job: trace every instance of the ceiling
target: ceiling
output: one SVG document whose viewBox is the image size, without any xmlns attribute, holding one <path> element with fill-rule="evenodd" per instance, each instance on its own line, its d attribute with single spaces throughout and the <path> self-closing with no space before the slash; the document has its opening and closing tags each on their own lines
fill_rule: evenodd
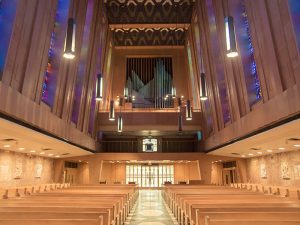
<svg viewBox="0 0 300 225">
<path fill-rule="evenodd" d="M 187 29 L 191 21 L 195 0 L 106 0 L 105 3 L 108 20 L 111 29 L 113 33 L 113 38 L 115 46 L 145 46 L 154 45 L 158 46 L 165 45 L 169 46 L 172 45 L 184 45 Z"/>
<path fill-rule="evenodd" d="M 56 139 L 33 130 L 9 121 L 4 119 L 0 119 L 0 150 L 13 151 L 33 155 L 37 155 L 42 157 L 57 158 L 65 158 L 69 157 L 87 155 L 91 155 L 92 153 L 75 146 L 63 141 Z"/>
<path fill-rule="evenodd" d="M 261 133 L 253 136 L 249 138 L 239 141 L 216 150 L 209 153 L 210 155 L 227 156 L 234 157 L 248 158 L 277 153 L 298 150 L 300 150 L 300 119 L 293 121 Z"/>
</svg>

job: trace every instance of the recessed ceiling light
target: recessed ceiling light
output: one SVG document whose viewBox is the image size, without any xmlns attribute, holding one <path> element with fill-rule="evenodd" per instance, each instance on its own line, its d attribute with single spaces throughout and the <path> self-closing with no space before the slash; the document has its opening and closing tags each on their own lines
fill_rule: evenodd
<svg viewBox="0 0 300 225">
<path fill-rule="evenodd" d="M 51 153 L 49 154 L 48 155 L 48 156 L 52 156 L 55 155 Z"/>
<path fill-rule="evenodd" d="M 45 152 L 40 152 L 40 155 L 45 155 Z"/>
<path fill-rule="evenodd" d="M 81 160 L 78 161 L 81 162 Z"/>
<path fill-rule="evenodd" d="M 281 150 L 285 150 L 285 148 L 281 147 L 277 149 Z"/>
<path fill-rule="evenodd" d="M 242 155 L 242 157 L 247 157 L 244 155 Z"/>
<path fill-rule="evenodd" d="M 25 150 L 25 148 L 23 147 L 19 147 L 18 150 Z"/>
<path fill-rule="evenodd" d="M 253 154 L 251 153 L 247 154 L 250 156 L 253 156 Z"/>
<path fill-rule="evenodd" d="M 267 152 L 273 152 L 273 150 L 269 149 L 268 148 Z"/>
<path fill-rule="evenodd" d="M 37 152 L 34 150 L 30 150 L 31 153 Z"/>
<path fill-rule="evenodd" d="M 7 144 L 5 145 L 2 146 L 6 148 L 12 147 L 10 145 Z"/>
<path fill-rule="evenodd" d="M 300 144 L 295 144 L 294 147 L 300 147 Z"/>
<path fill-rule="evenodd" d="M 61 156 L 57 155 L 54 157 L 58 158 Z"/>
<path fill-rule="evenodd" d="M 262 152 L 257 152 L 257 154 L 262 154 Z"/>
</svg>

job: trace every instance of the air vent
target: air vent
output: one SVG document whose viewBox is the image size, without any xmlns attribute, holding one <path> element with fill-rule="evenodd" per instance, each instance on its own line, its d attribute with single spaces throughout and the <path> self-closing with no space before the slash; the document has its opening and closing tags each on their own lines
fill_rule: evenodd
<svg viewBox="0 0 300 225">
<path fill-rule="evenodd" d="M 300 139 L 298 138 L 290 138 L 286 140 L 290 141 L 300 141 Z"/>
<path fill-rule="evenodd" d="M 241 155 L 238 153 L 230 153 L 233 155 Z"/>
<path fill-rule="evenodd" d="M 48 148 L 44 148 L 41 150 L 45 151 L 49 151 L 54 149 Z"/>
<path fill-rule="evenodd" d="M 252 150 L 257 151 L 262 149 L 260 148 L 250 148 L 250 150 Z"/>
<path fill-rule="evenodd" d="M 69 155 L 71 153 L 62 153 L 64 154 L 60 154 L 63 155 Z"/>
<path fill-rule="evenodd" d="M 7 138 L 9 139 L 2 139 L 1 141 L 7 142 L 18 141 L 15 139 L 11 139 Z"/>
</svg>

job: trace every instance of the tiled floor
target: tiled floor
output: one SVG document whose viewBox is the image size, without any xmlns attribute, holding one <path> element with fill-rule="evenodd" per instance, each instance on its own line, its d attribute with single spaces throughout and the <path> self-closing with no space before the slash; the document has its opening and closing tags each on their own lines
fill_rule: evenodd
<svg viewBox="0 0 300 225">
<path fill-rule="evenodd" d="M 133 225 L 177 225 L 176 221 L 175 220 L 170 213 L 168 209 L 165 205 L 160 192 L 159 190 L 140 190 L 139 197 L 137 201 L 137 203 L 132 212 L 132 213 L 128 219 L 128 223 L 126 224 Z"/>
</svg>

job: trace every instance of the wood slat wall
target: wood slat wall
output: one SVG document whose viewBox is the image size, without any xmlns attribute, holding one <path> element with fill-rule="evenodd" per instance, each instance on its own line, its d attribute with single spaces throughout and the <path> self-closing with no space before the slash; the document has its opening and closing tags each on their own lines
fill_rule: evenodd
<svg viewBox="0 0 300 225">
<path fill-rule="evenodd" d="M 102 37 L 107 35 L 107 21 L 103 9 L 103 1 L 95 1 L 93 17 L 93 23 L 91 26 L 91 32 L 95 35 L 89 41 L 89 49 L 88 57 L 86 61 L 88 68 L 86 71 L 83 87 L 79 117 L 79 121 L 76 126 L 69 121 L 71 117 L 75 82 L 80 52 L 81 48 L 86 9 L 88 0 L 72 0 L 68 16 L 75 15 L 76 23 L 76 57 L 72 61 L 62 58 L 60 65 L 55 98 L 54 105 L 52 109 L 41 101 L 41 94 L 48 57 L 48 52 L 50 44 L 50 37 L 53 30 L 54 20 L 56 14 L 57 0 L 46 1 L 30 0 L 19 1 L 8 53 L 2 79 L 0 82 L 0 91 L 3 98 L 0 103 L 0 111 L 11 116 L 58 136 L 65 138 L 75 143 L 93 150 L 95 149 L 95 131 L 92 135 L 88 134 L 89 112 L 91 102 L 92 92 L 94 88 L 94 79 L 97 65 L 103 62 L 105 50 L 100 60 L 96 57 L 100 44 L 105 45 L 106 39 Z M 102 24 L 97 22 L 102 20 Z M 103 66 L 100 66 L 102 72 Z"/>
<path fill-rule="evenodd" d="M 204 134 L 205 139 L 204 148 L 207 150 L 219 145 L 225 143 L 254 131 L 262 127 L 296 114 L 300 113 L 300 106 L 299 102 L 300 96 L 299 70 L 300 66 L 299 49 L 297 45 L 295 34 L 288 4 L 288 0 L 244 0 L 250 28 L 252 44 L 254 48 L 254 56 L 260 81 L 262 94 L 262 100 L 256 103 L 251 107 L 249 103 L 246 83 L 244 76 L 242 61 L 240 56 L 232 59 L 227 58 L 225 52 L 226 48 L 224 24 L 224 16 L 233 14 L 233 7 L 239 0 L 228 0 L 224 1 L 212 0 L 215 16 L 218 35 L 218 41 L 221 49 L 220 56 L 224 65 L 224 71 L 226 79 L 226 85 L 230 106 L 231 122 L 224 125 L 221 109 L 222 105 L 215 78 L 216 74 L 214 67 L 214 60 L 212 52 L 212 44 L 210 38 L 209 24 L 207 10 L 207 1 L 197 1 L 193 18 L 198 17 L 198 23 L 200 31 L 200 41 L 203 54 L 204 66 L 207 77 L 208 95 L 210 103 L 212 107 L 213 123 L 214 132 L 209 135 L 205 127 Z M 192 35 L 188 35 L 189 40 L 195 45 Z M 197 54 L 193 54 L 196 60 L 200 60 Z M 200 73 L 199 68 L 196 68 L 199 76 Z M 195 100 L 200 102 L 200 98 Z M 203 109 L 205 115 L 205 109 Z"/>
</svg>

